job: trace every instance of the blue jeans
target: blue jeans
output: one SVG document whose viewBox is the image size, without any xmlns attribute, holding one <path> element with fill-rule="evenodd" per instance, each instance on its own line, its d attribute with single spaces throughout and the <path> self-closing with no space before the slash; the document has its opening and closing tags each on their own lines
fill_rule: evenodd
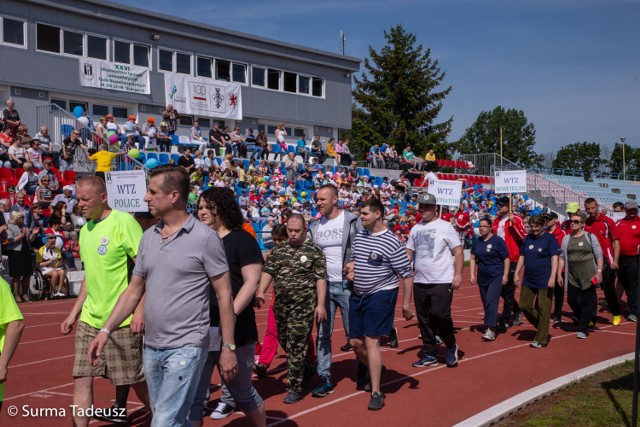
<svg viewBox="0 0 640 427">
<path fill-rule="evenodd" d="M 191 425 L 188 419 L 189 410 L 193 402 L 201 373 L 207 357 L 208 347 L 188 346 L 171 349 L 157 349 L 147 346 L 143 347 L 143 362 L 145 377 L 147 382 L 153 415 L 152 426 L 163 427 L 190 427 Z"/>
<path fill-rule="evenodd" d="M 349 339 L 349 303 L 350 291 L 348 290 L 346 281 L 340 281 L 338 282 L 328 282 L 328 289 L 325 307 L 327 315 L 327 319 L 319 324 L 318 328 L 317 343 L 317 370 L 318 376 L 330 376 L 330 370 L 332 358 L 331 340 L 334 324 L 336 310 L 339 306 L 342 317 L 346 338 Z"/>
<path fill-rule="evenodd" d="M 247 148 L 248 152 L 252 153 L 250 157 L 250 158 L 254 158 L 259 159 L 261 158 L 263 152 L 263 148 L 254 144 L 247 144 Z"/>
</svg>

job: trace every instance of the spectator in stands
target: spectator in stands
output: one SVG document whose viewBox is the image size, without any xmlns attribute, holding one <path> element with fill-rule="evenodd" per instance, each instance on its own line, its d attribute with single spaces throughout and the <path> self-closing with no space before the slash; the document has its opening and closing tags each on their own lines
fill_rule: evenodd
<svg viewBox="0 0 640 427">
<path fill-rule="evenodd" d="M 279 123 L 275 131 L 276 142 L 280 147 L 283 153 L 287 153 L 287 146 L 285 138 L 287 136 L 287 132 L 284 123 Z M 282 153 L 281 155 L 281 161 L 282 159 Z"/>
<path fill-rule="evenodd" d="M 34 138 L 31 141 L 30 147 L 26 150 L 26 154 L 33 166 L 38 169 L 43 169 L 42 161 L 43 159 L 44 153 L 40 147 L 40 141 Z M 23 167 L 24 169 L 24 164 Z"/>
<path fill-rule="evenodd" d="M 217 157 L 220 153 L 220 148 L 224 146 L 222 135 L 218 123 L 214 121 L 213 125 L 208 134 L 209 140 L 209 144 L 215 151 Z"/>
<path fill-rule="evenodd" d="M 311 145 L 311 150 L 310 154 L 312 157 L 316 157 L 319 164 L 323 164 L 327 157 L 322 147 L 322 144 L 320 139 L 320 135 L 316 135 Z"/>
<path fill-rule="evenodd" d="M 259 159 L 267 159 L 268 161 L 268 156 L 272 149 L 271 145 L 268 143 L 268 139 L 264 131 L 265 130 L 260 130 L 256 138 L 256 143 L 258 147 L 262 148 L 262 151 L 259 157 Z"/>
<path fill-rule="evenodd" d="M 380 151 L 380 145 L 376 143 L 370 148 L 367 160 L 370 162 L 373 168 L 384 168 L 385 162 L 382 154 Z"/>
<path fill-rule="evenodd" d="M 31 277 L 33 274 L 33 265 L 31 257 L 31 245 L 39 231 L 38 227 L 30 231 L 24 224 L 25 215 L 17 210 L 10 213 L 10 221 L 7 229 L 9 264 L 9 274 L 12 278 L 12 287 L 14 296 L 17 302 L 30 301 L 28 294 L 27 294 Z M 22 286 L 22 291 L 19 290 Z"/>
<path fill-rule="evenodd" d="M 85 150 L 89 148 L 83 144 L 80 139 L 80 132 L 74 129 L 70 136 L 64 139 L 63 141 L 60 159 L 61 172 L 74 169 L 74 159 L 77 148 L 80 147 Z"/>
<path fill-rule="evenodd" d="M 429 149 L 426 155 L 425 156 L 425 166 L 437 166 L 437 161 L 436 156 L 433 149 Z"/>
<path fill-rule="evenodd" d="M 157 136 L 158 130 L 155 125 L 155 119 L 152 117 L 148 117 L 147 122 L 143 125 L 142 130 L 142 135 L 145 140 L 145 145 L 147 148 L 147 150 L 151 150 L 155 151 L 158 147 L 158 143 Z"/>
<path fill-rule="evenodd" d="M 423 160 L 415 156 L 412 150 L 410 145 L 403 150 L 402 157 L 404 163 L 408 165 L 412 168 L 418 170 L 422 169 Z"/>
<path fill-rule="evenodd" d="M 245 147 L 243 145 L 245 138 L 240 132 L 239 127 L 235 127 L 229 135 L 230 138 L 229 143 L 231 144 L 233 155 L 237 157 L 238 156 L 246 157 Z"/>
<path fill-rule="evenodd" d="M 50 188 L 50 177 L 45 176 L 40 179 L 40 185 L 36 189 L 34 195 L 34 202 L 40 203 L 45 210 L 51 203 L 53 199 L 53 194 Z"/>
<path fill-rule="evenodd" d="M 33 164 L 30 162 L 25 162 L 23 165 L 24 171 L 20 177 L 16 189 L 19 193 L 23 191 L 27 194 L 32 196 L 35 192 L 39 184 L 38 182 L 39 180 L 38 176 L 34 171 Z"/>
<path fill-rule="evenodd" d="M 21 137 L 16 136 L 13 138 L 13 142 L 11 146 L 8 150 L 8 154 L 10 159 L 11 165 L 14 168 L 23 167 L 24 162 L 27 161 L 27 156 L 25 148 L 23 147 Z"/>
<path fill-rule="evenodd" d="M 107 121 L 106 127 L 108 132 L 114 132 L 118 135 L 120 135 L 121 131 L 119 127 L 115 122 L 115 117 L 111 114 L 106 115 Z"/>
<path fill-rule="evenodd" d="M 22 144 L 26 146 L 26 145 L 30 144 L 32 138 L 28 133 L 28 127 L 24 124 L 20 124 L 22 125 L 19 125 L 14 136 L 14 140 L 18 136 L 22 142 Z"/>
<path fill-rule="evenodd" d="M 336 150 L 336 141 L 333 137 L 329 139 L 329 140 L 326 147 L 326 152 L 327 156 L 331 158 L 336 160 L 336 164 L 338 164 L 338 154 Z"/>
<path fill-rule="evenodd" d="M 92 161 L 96 162 L 96 166 L 95 175 L 105 180 L 105 172 L 110 172 L 112 169 L 112 164 L 113 160 L 117 158 L 118 155 L 124 154 L 124 151 L 116 152 L 110 152 L 105 144 L 100 144 L 98 147 L 98 151 L 91 155 L 88 149 L 85 150 L 88 158 Z"/>
<path fill-rule="evenodd" d="M 295 153 L 291 152 L 285 160 L 286 180 L 289 182 L 295 182 L 297 179 L 300 164 L 295 158 Z"/>
<path fill-rule="evenodd" d="M 76 270 L 75 262 L 74 257 L 72 252 L 66 250 L 65 248 L 67 245 L 67 240 L 63 230 L 61 228 L 61 222 L 60 218 L 53 216 L 48 218 L 49 228 L 45 230 L 45 234 L 54 234 L 57 236 L 56 243 L 56 247 L 61 250 L 63 257 L 67 262 L 68 268 L 71 270 Z"/>
<path fill-rule="evenodd" d="M 191 149 L 189 148 L 185 148 L 184 151 L 183 155 L 181 155 L 178 161 L 178 165 L 183 167 L 189 173 L 193 172 L 195 168 L 195 162 L 192 156 L 191 155 Z"/>
<path fill-rule="evenodd" d="M 21 191 L 15 194 L 15 204 L 10 208 L 10 212 L 21 212 L 24 216 L 24 226 L 30 229 L 34 227 L 33 222 L 33 216 L 31 208 L 25 204 L 26 194 Z"/>
<path fill-rule="evenodd" d="M 20 116 L 18 112 L 15 108 L 14 102 L 11 98 L 6 101 L 6 107 L 3 111 L 4 129 L 8 128 L 11 134 L 14 135 L 18 127 L 21 123 Z"/>
<path fill-rule="evenodd" d="M 47 187 L 52 191 L 57 193 L 60 189 L 60 184 L 58 180 L 57 175 L 53 172 L 52 167 L 52 160 L 48 159 L 44 159 L 43 164 L 44 168 L 38 175 L 40 182 L 41 187 L 42 185 L 42 180 L 45 176 L 49 178 Z"/>
<path fill-rule="evenodd" d="M 237 152 L 233 152 L 233 147 L 231 143 L 231 138 L 228 127 L 223 127 L 222 134 L 221 132 L 222 139 L 225 149 L 225 156 L 229 154 L 233 157 L 237 156 Z"/>
<path fill-rule="evenodd" d="M 298 154 L 302 156 L 304 162 L 309 162 L 310 150 L 306 145 L 305 135 L 301 134 L 298 140 L 296 141 L 297 153 Z"/>
<path fill-rule="evenodd" d="M 60 229 L 63 233 L 66 240 L 77 240 L 78 236 L 72 221 L 71 216 L 67 208 L 66 204 L 62 201 L 50 204 L 52 206 L 50 219 L 56 218 L 60 220 Z"/>
<path fill-rule="evenodd" d="M 200 149 L 195 151 L 194 164 L 195 170 L 203 169 L 207 168 L 206 167 L 205 159 L 203 157 L 203 153 Z"/>
<path fill-rule="evenodd" d="M 0 143 L 6 152 L 11 146 L 13 142 L 13 136 L 11 132 L 11 128 L 5 127 L 0 135 Z"/>
<path fill-rule="evenodd" d="M 163 121 L 160 124 L 160 128 L 156 134 L 156 138 L 159 148 L 161 152 L 171 152 L 171 138 L 167 130 L 167 123 Z"/>
<path fill-rule="evenodd" d="M 258 140 L 256 136 L 252 133 L 254 132 L 252 128 L 250 128 L 245 136 L 246 149 L 251 154 L 251 159 L 258 159 L 262 158 L 263 153 L 264 149 L 261 145 L 258 144 Z"/>
<path fill-rule="evenodd" d="M 7 199 L 0 199 L 0 212 L 2 212 L 2 216 L 4 220 L 4 222 L 0 221 L 0 225 L 2 225 L 9 224 L 10 218 L 10 209 L 11 205 L 10 203 L 10 199 L 6 198 Z M 6 239 L 1 240 L 4 242 Z M 5 237 L 7 236 L 2 236 Z"/>
<path fill-rule="evenodd" d="M 71 217 L 72 222 L 76 231 L 79 232 L 82 227 L 86 224 L 86 220 L 82 214 L 81 208 L 78 204 L 74 204 L 72 212 Z"/>
<path fill-rule="evenodd" d="M 139 126 L 136 122 L 136 116 L 130 115 L 127 122 L 123 126 L 124 131 L 120 136 L 121 145 L 125 144 L 128 137 L 132 135 L 134 139 L 137 143 L 140 150 L 144 150 L 146 142 L 141 133 L 141 130 Z"/>
<path fill-rule="evenodd" d="M 169 136 L 174 135 L 177 129 L 177 123 L 180 116 L 178 112 L 174 108 L 172 104 L 168 104 L 167 108 L 162 112 L 163 121 L 167 123 L 167 132 Z"/>
<path fill-rule="evenodd" d="M 55 247 L 56 235 L 46 235 L 46 244 L 39 249 L 36 255 L 36 265 L 44 276 L 50 280 L 50 286 L 51 298 L 64 297 L 65 293 L 61 293 L 65 278 L 65 271 L 63 267 L 62 253 L 59 249 Z"/>
<path fill-rule="evenodd" d="M 192 126 L 190 130 L 190 141 L 193 143 L 198 144 L 199 149 L 202 153 L 207 147 L 207 143 L 204 139 L 202 135 L 202 130 L 199 123 L 199 119 L 195 119 Z"/>
<path fill-rule="evenodd" d="M 262 234 L 263 244 L 266 249 L 272 249 L 274 246 L 274 242 L 271 233 L 275 225 L 275 218 L 272 216 L 268 216 L 267 222 L 262 229 Z"/>
<path fill-rule="evenodd" d="M 41 126 L 40 131 L 35 135 L 33 139 L 40 141 L 40 147 L 42 150 L 42 158 L 48 157 L 53 159 L 53 163 L 56 168 L 59 168 L 59 152 L 53 150 L 53 146 L 49 132 L 48 126 Z M 105 133 L 106 136 L 106 130 Z"/>
<path fill-rule="evenodd" d="M 108 143 L 107 137 L 106 136 L 108 131 L 107 126 L 107 118 L 108 117 L 104 116 L 100 118 L 99 123 L 96 127 L 95 131 L 100 143 Z"/>
<path fill-rule="evenodd" d="M 560 250 L 555 237 L 545 231 L 545 220 L 540 214 L 530 218 L 531 233 L 527 235 L 523 241 L 519 258 L 514 275 L 514 282 L 516 286 L 520 285 L 520 273 L 524 267 L 519 305 L 528 321 L 536 330 L 535 339 L 529 344 L 533 348 L 547 347 L 549 334 L 549 325 L 551 310 L 551 304 L 558 268 L 558 258 Z"/>
<path fill-rule="evenodd" d="M 352 158 L 349 147 L 349 140 L 344 138 L 343 143 L 342 149 L 342 153 L 340 156 L 340 164 L 347 166 L 351 163 L 352 159 Z"/>
</svg>

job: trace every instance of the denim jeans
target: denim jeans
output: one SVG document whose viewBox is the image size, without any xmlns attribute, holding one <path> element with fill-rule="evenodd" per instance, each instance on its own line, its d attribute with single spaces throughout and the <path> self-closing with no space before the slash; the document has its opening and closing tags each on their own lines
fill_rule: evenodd
<svg viewBox="0 0 640 427">
<path fill-rule="evenodd" d="M 143 350 L 143 359 L 144 371 L 147 382 L 153 415 L 152 426 L 163 427 L 190 427 L 191 425 L 188 419 L 189 410 L 193 402 L 198 384 L 208 352 L 208 347 L 191 346 L 169 349 L 157 349 L 145 346 Z"/>
<path fill-rule="evenodd" d="M 258 146 L 255 144 L 247 144 L 247 149 L 250 154 L 251 152 L 251 154 L 250 158 L 254 158 L 258 159 L 262 158 L 263 148 Z"/>
<path fill-rule="evenodd" d="M 318 328 L 317 343 L 317 370 L 318 376 L 330 376 L 330 370 L 332 358 L 331 340 L 334 324 L 336 310 L 339 306 L 347 340 L 349 339 L 349 324 L 348 317 L 350 292 L 347 287 L 346 281 L 340 281 L 338 282 L 328 282 L 328 290 L 325 307 L 327 315 L 327 319 L 319 324 Z"/>
</svg>

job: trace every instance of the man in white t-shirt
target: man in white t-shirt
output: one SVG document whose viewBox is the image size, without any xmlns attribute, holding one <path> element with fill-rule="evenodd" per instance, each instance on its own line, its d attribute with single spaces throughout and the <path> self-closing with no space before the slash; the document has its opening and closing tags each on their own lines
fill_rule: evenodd
<svg viewBox="0 0 640 427">
<path fill-rule="evenodd" d="M 356 216 L 338 207 L 338 189 L 332 185 L 324 185 L 316 193 L 318 211 L 324 215 L 320 220 L 313 223 L 310 228 L 311 239 L 324 251 L 327 267 L 327 276 L 328 288 L 326 302 L 327 319 L 318 326 L 317 345 L 317 371 L 320 381 L 318 387 L 311 392 L 313 397 L 323 397 L 327 394 L 333 392 L 333 385 L 331 381 L 330 372 L 332 356 L 331 339 L 336 311 L 339 306 L 341 313 L 345 332 L 348 342 L 349 336 L 349 328 L 348 317 L 350 290 L 344 276 L 344 268 L 350 257 L 352 243 L 356 233 L 361 226 Z M 349 351 L 351 347 L 343 346 L 343 351 Z"/>
<path fill-rule="evenodd" d="M 447 367 L 456 367 L 458 360 L 458 352 L 451 315 L 452 292 L 460 287 L 464 258 L 460 239 L 451 223 L 438 218 L 436 199 L 431 193 L 421 193 L 418 198 L 418 211 L 423 221 L 412 228 L 407 241 L 407 254 L 410 261 L 415 260 L 414 298 L 423 343 L 422 358 L 411 365 L 418 367 L 438 364 L 435 329 L 447 347 L 446 356 Z"/>
</svg>

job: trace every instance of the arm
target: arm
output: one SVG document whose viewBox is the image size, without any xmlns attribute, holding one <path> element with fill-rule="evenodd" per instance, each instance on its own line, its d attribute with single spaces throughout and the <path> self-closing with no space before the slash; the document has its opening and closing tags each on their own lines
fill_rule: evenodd
<svg viewBox="0 0 640 427">
<path fill-rule="evenodd" d="M 454 276 L 452 284 L 452 289 L 456 290 L 460 288 L 462 281 L 462 271 L 464 264 L 464 256 L 462 246 L 457 246 L 453 251 L 454 259 L 455 257 L 454 264 Z"/>
<path fill-rule="evenodd" d="M 319 323 L 326 320 L 326 312 L 325 305 L 327 290 L 327 283 L 325 279 L 319 279 L 316 281 L 317 299 L 317 305 L 314 312 L 314 318 L 317 323 Z"/>
<path fill-rule="evenodd" d="M 131 331 L 135 333 L 140 333 L 144 332 L 144 306 L 146 297 L 145 293 L 140 301 L 135 310 L 130 324 Z"/>
<path fill-rule="evenodd" d="M 218 304 L 220 319 L 220 330 L 222 338 L 222 342 L 226 344 L 234 344 L 235 320 L 235 316 L 233 306 L 233 300 L 230 279 L 230 275 L 227 270 L 225 273 L 210 278 L 211 283 L 215 292 Z M 219 364 L 220 376 L 227 382 L 231 380 L 237 372 L 237 359 L 235 353 L 226 347 L 222 346 Z"/>
<path fill-rule="evenodd" d="M 558 263 L 558 265 L 556 277 L 556 281 L 558 286 L 562 287 L 564 286 L 564 282 L 563 271 L 565 267 L 565 261 L 562 256 L 561 258 L 560 256 Z"/>
<path fill-rule="evenodd" d="M 619 262 L 620 248 L 619 240 L 615 239 L 613 243 L 614 257 L 614 258 L 613 262 L 611 266 L 613 270 L 618 270 L 619 267 L 618 262 Z"/>
<path fill-rule="evenodd" d="M 0 355 L 0 384 L 5 383 L 7 376 L 9 363 L 14 354 L 21 336 L 21 334 L 24 328 L 24 320 L 17 320 L 9 323 L 7 327 L 4 346 L 1 354 Z"/>
<path fill-rule="evenodd" d="M 61 327 L 61 333 L 65 335 L 70 333 L 81 312 L 83 304 L 87 296 L 86 291 L 86 281 L 87 280 L 83 279 L 79 292 L 78 296 L 75 303 L 66 319 L 62 322 Z"/>
<path fill-rule="evenodd" d="M 551 257 L 551 274 L 549 278 L 548 285 L 550 289 L 554 288 L 556 275 L 558 271 L 558 261 L 559 255 L 555 255 Z"/>
<path fill-rule="evenodd" d="M 502 280 L 502 284 L 503 286 L 507 284 L 508 282 L 508 278 L 510 267 L 510 260 L 508 256 L 506 257 L 505 257 L 503 262 L 504 266 L 504 271 Z"/>
<path fill-rule="evenodd" d="M 261 309 L 265 302 L 265 294 L 269 287 L 273 278 L 270 274 L 263 271 L 261 274 L 260 282 L 258 290 L 256 293 L 256 307 Z"/>
<path fill-rule="evenodd" d="M 476 279 L 476 256 L 472 254 L 471 253 L 470 260 L 470 282 L 473 286 L 477 284 Z"/>
<path fill-rule="evenodd" d="M 249 304 L 256 294 L 257 291 L 260 284 L 262 266 L 259 262 L 254 264 L 244 265 L 241 269 L 243 280 L 243 284 L 240 290 L 236 296 L 233 303 L 234 307 L 234 311 L 236 315 L 242 312 Z"/>
<path fill-rule="evenodd" d="M 522 269 L 524 262 L 524 257 L 521 255 L 518 260 L 514 274 L 514 284 L 517 288 L 520 284 L 520 276 L 519 274 Z"/>
</svg>

